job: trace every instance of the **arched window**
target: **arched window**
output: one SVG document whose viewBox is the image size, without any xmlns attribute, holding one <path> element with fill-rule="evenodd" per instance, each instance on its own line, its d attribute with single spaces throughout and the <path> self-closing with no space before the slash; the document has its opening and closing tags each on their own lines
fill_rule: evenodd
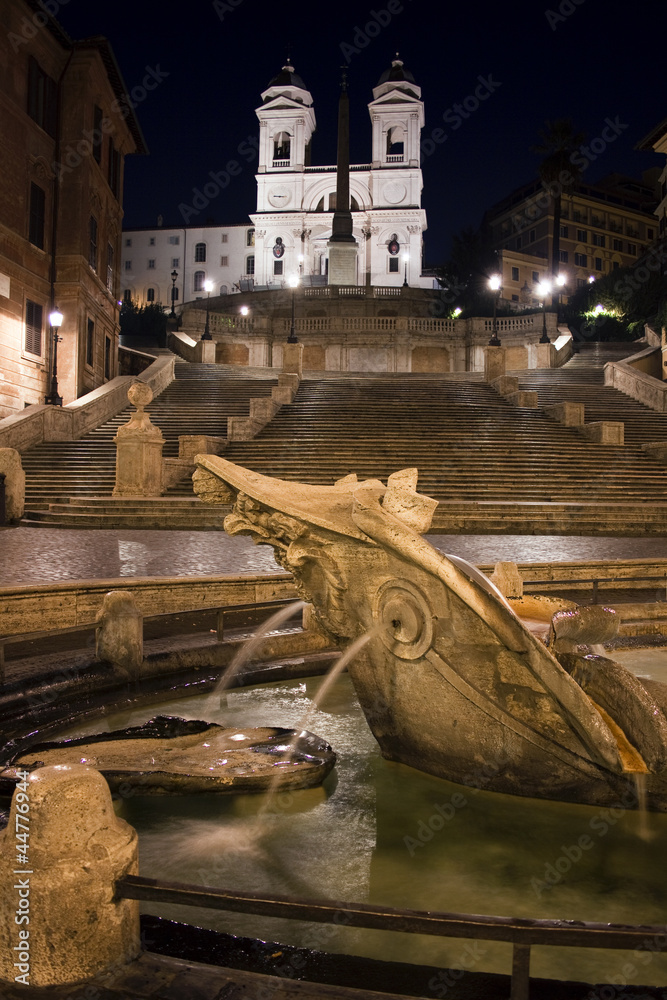
<svg viewBox="0 0 667 1000">
<path fill-rule="evenodd" d="M 398 162 L 403 159 L 404 153 L 404 141 L 405 135 L 403 127 L 399 126 L 395 126 L 387 130 L 387 143 L 386 152 L 389 162 Z"/>
<path fill-rule="evenodd" d="M 251 247 L 255 247 L 255 230 L 256 229 L 252 228 L 247 230 L 246 237 L 246 246 Z"/>
<path fill-rule="evenodd" d="M 206 244 L 202 242 L 195 244 L 195 250 L 194 261 L 197 263 L 206 262 Z"/>
<path fill-rule="evenodd" d="M 228 289 L 227 285 L 221 285 L 219 294 L 222 296 L 228 294 Z"/>
<path fill-rule="evenodd" d="M 249 255 L 246 259 L 246 266 L 245 271 L 246 275 L 254 275 L 255 271 L 255 255 Z"/>
<path fill-rule="evenodd" d="M 200 292 L 204 290 L 205 276 L 205 271 L 196 271 L 194 274 L 194 292 Z"/>
<path fill-rule="evenodd" d="M 155 302 L 155 289 L 151 287 L 147 289 L 147 293 L 146 297 L 149 304 Z"/>
<path fill-rule="evenodd" d="M 285 132 L 279 132 L 274 138 L 274 147 L 273 160 L 290 160 L 290 154 L 291 142 L 289 134 Z"/>
</svg>

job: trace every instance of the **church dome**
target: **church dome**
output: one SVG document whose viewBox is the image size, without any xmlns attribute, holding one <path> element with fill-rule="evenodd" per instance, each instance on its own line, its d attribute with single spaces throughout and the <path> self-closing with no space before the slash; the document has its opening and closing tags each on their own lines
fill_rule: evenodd
<svg viewBox="0 0 667 1000">
<path fill-rule="evenodd" d="M 399 59 L 397 53 L 397 57 L 393 60 L 390 68 L 383 73 L 378 82 L 378 86 L 388 82 L 398 82 L 400 81 L 415 84 L 416 82 L 411 72 L 405 68 L 403 62 Z"/>
<path fill-rule="evenodd" d="M 300 76 L 295 73 L 294 68 L 289 61 L 282 67 L 280 72 L 269 83 L 268 88 L 277 87 L 296 87 L 303 90 L 308 90 Z"/>
</svg>

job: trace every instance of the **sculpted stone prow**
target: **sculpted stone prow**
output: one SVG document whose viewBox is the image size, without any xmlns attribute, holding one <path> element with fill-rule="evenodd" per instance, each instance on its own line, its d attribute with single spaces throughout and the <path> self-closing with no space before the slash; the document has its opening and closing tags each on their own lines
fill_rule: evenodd
<svg viewBox="0 0 667 1000">
<path fill-rule="evenodd" d="M 429 529 L 436 502 L 416 491 L 417 469 L 404 470 L 389 477 L 388 484 L 349 476 L 328 487 L 274 480 L 213 456 L 198 456 L 194 490 L 209 503 L 236 503 L 224 523 L 226 532 L 248 534 L 258 543 L 270 544 L 280 565 L 293 574 L 301 596 L 311 603 L 323 626 L 342 644 L 373 630 L 375 634 L 350 665 L 349 672 L 371 728 L 385 756 L 465 785 L 483 764 L 494 773 L 484 787 L 505 792 L 601 804 L 614 802 L 626 789 L 627 759 L 618 736 L 624 722 L 599 709 L 575 679 L 509 609 L 420 536 Z M 662 775 L 648 774 L 653 808 L 667 808 Z M 649 742 L 653 762 L 662 758 L 655 745 L 656 738 L 667 747 L 667 726 L 660 726 Z M 638 744 L 636 758 L 644 766 Z M 633 728 L 643 740 L 641 725 Z"/>
</svg>

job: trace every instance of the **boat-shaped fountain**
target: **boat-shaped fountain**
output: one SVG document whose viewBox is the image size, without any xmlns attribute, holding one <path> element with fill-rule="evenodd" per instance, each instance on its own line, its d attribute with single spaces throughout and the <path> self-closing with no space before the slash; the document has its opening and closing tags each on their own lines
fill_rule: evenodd
<svg viewBox="0 0 667 1000">
<path fill-rule="evenodd" d="M 349 476 L 328 487 L 281 481 L 248 471 L 219 457 L 198 456 L 194 489 L 205 503 L 235 503 L 224 524 L 228 534 L 249 534 L 255 542 L 271 545 L 281 566 L 293 574 L 302 599 L 311 602 L 319 622 L 337 643 L 345 645 L 370 632 L 371 636 L 348 668 L 367 721 L 385 757 L 466 786 L 481 767 L 489 768 L 488 790 L 597 805 L 616 803 L 636 774 L 644 774 L 648 808 L 667 812 L 667 687 L 645 686 L 621 666 L 601 656 L 581 656 L 577 651 L 577 612 L 568 612 L 570 638 L 548 648 L 508 605 L 424 540 L 437 502 L 417 492 L 417 469 L 407 469 L 389 476 L 388 483 Z M 602 621 L 601 637 L 609 623 Z"/>
</svg>

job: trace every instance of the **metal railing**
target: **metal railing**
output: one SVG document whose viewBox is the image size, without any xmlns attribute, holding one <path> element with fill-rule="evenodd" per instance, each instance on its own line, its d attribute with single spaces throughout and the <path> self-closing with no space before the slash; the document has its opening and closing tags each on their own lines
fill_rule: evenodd
<svg viewBox="0 0 667 1000">
<path fill-rule="evenodd" d="M 120 898 L 190 906 L 272 917 L 433 936 L 507 942 L 513 945 L 511 981 L 511 1000 L 529 1000 L 531 946 L 538 945 L 585 948 L 634 949 L 652 939 L 652 946 L 658 938 L 665 940 L 667 925 L 621 925 L 568 920 L 518 918 L 379 907 L 362 903 L 311 900 L 291 897 L 239 892 L 126 875 L 115 883 L 116 896 Z"/>
<path fill-rule="evenodd" d="M 550 579 L 546 580 L 530 580 L 524 581 L 524 590 L 528 588 L 543 587 L 547 585 L 553 588 L 560 587 L 565 590 L 579 589 L 578 584 L 592 584 L 592 604 L 597 604 L 600 584 L 624 583 L 628 585 L 627 589 L 642 589 L 631 587 L 636 581 L 657 583 L 662 585 L 656 588 L 656 595 L 664 589 L 665 593 L 664 601 L 667 601 L 667 573 L 657 576 L 607 577 L 585 578 L 571 578 L 567 580 Z"/>
</svg>

